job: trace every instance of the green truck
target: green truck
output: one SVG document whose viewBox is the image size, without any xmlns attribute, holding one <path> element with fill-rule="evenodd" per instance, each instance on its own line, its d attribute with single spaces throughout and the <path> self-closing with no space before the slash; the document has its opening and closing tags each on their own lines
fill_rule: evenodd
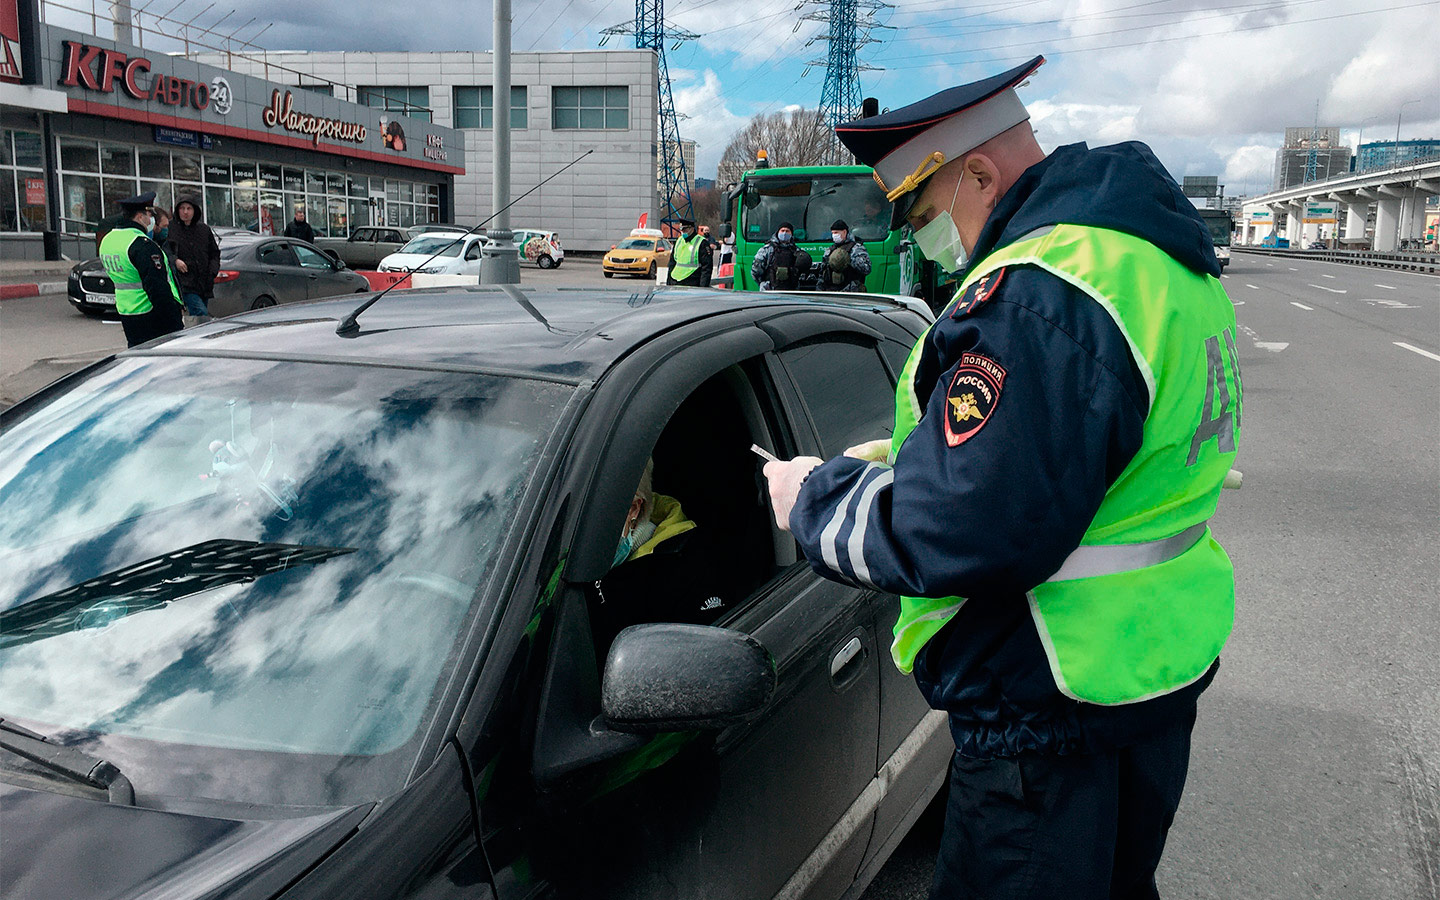
<svg viewBox="0 0 1440 900">
<path fill-rule="evenodd" d="M 739 184 L 727 196 L 722 239 L 733 235 L 735 248 L 733 289 L 747 291 L 759 290 L 749 268 L 758 250 L 769 241 L 782 221 L 793 225 L 796 241 L 818 264 L 830 242 L 830 225 L 841 218 L 850 226 L 852 236 L 864 243 L 872 262 L 872 270 L 866 281 L 867 292 L 897 294 L 922 298 L 935 310 L 947 302 L 954 287 L 937 267 L 923 258 L 909 237 L 909 228 L 890 229 L 891 204 L 875 180 L 871 167 L 855 165 L 758 168 L 745 172 Z M 801 282 L 801 289 L 814 289 L 814 274 Z"/>
</svg>

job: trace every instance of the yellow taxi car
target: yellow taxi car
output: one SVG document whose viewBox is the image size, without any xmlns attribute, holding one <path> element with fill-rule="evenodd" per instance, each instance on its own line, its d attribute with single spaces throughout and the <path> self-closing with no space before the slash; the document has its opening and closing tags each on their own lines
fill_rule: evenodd
<svg viewBox="0 0 1440 900">
<path fill-rule="evenodd" d="M 671 245 L 659 229 L 636 228 L 625 238 L 611 248 L 602 258 L 602 270 L 605 278 L 609 278 L 617 274 L 626 274 L 654 278 L 659 268 L 668 268 L 671 256 Z"/>
</svg>

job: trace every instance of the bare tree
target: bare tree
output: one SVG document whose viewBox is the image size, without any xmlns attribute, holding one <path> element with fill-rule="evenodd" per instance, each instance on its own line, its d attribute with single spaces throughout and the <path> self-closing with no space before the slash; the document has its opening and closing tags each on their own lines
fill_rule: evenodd
<svg viewBox="0 0 1440 900">
<path fill-rule="evenodd" d="M 834 134 L 821 120 L 818 110 L 799 109 L 790 111 L 781 111 L 757 116 L 731 140 L 723 154 L 719 167 L 721 187 L 732 181 L 737 181 L 739 173 L 754 167 L 759 149 L 766 150 L 771 166 L 821 165 L 838 162 Z"/>
</svg>

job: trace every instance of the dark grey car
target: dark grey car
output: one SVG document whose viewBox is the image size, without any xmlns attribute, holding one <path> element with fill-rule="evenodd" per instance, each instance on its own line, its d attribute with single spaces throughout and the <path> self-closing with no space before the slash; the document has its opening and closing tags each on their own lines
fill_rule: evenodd
<svg viewBox="0 0 1440 900">
<path fill-rule="evenodd" d="M 343 262 L 304 241 L 291 238 L 228 235 L 221 238 L 221 269 L 214 286 L 214 298 L 208 303 L 211 316 L 226 316 L 246 310 L 348 293 L 368 292 L 371 286 L 364 277 L 346 268 Z"/>
<path fill-rule="evenodd" d="M 279 304 L 371 290 L 368 281 L 332 255 L 304 241 L 290 238 L 261 236 L 241 230 L 216 228 L 221 250 L 221 267 L 214 286 L 214 297 L 209 303 L 210 314 L 217 317 Z M 69 274 L 68 301 L 79 311 L 91 317 L 116 318 L 113 283 L 99 259 L 78 263 Z"/>
<path fill-rule="evenodd" d="M 353 297 L 247 313 L 156 340 L 69 376 L 0 415 L 0 808 L 5 811 L 0 893 L 6 900 L 133 898 L 260 900 L 844 900 L 858 896 L 941 786 L 953 748 L 944 720 L 887 658 L 898 598 L 821 579 L 772 520 L 753 443 L 783 455 L 828 455 L 891 427 L 896 374 L 928 319 L 886 297 L 698 291 L 525 290 L 508 285 L 386 296 L 356 320 Z M 591 619 L 623 595 L 599 593 L 647 459 L 656 491 L 674 498 L 726 563 L 730 605 L 708 625 L 676 623 L 680 581 L 714 589 L 701 572 L 651 584 L 655 609 L 613 608 L 628 626 L 613 639 Z"/>
</svg>

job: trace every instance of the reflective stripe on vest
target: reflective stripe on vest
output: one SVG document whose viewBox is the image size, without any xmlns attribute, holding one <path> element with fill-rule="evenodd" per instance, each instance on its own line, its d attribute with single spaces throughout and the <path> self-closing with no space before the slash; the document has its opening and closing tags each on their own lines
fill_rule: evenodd
<svg viewBox="0 0 1440 900">
<path fill-rule="evenodd" d="M 698 234 L 689 240 L 682 238 L 676 241 L 672 258 L 672 277 L 678 281 L 686 279 L 698 270 L 699 248 L 702 237 Z"/>
<path fill-rule="evenodd" d="M 1216 278 L 1192 272 L 1141 238 L 1105 229 L 1060 224 L 995 251 L 968 273 L 956 294 L 957 301 L 977 280 L 1004 266 L 1026 265 L 1040 268 L 1071 284 L 1103 307 L 1120 330 L 1144 379 L 1149 401 L 1141 448 L 1110 488 L 1079 546 L 1050 579 L 1032 589 L 1027 598 L 1058 689 L 1074 699 L 1101 704 L 1130 703 L 1171 692 L 1201 677 L 1222 649 L 1233 622 L 1234 582 L 1229 559 L 1204 526 L 1214 510 L 1224 476 L 1235 456 L 1241 413 L 1241 388 L 1234 346 L 1234 309 Z M 896 628 L 891 654 L 900 670 L 910 672 L 921 648 L 962 608 L 964 598 L 906 598 Z M 923 415 L 932 386 L 914 383 L 928 330 L 905 363 L 897 389 L 896 424 L 890 456 L 892 462 Z"/>
<path fill-rule="evenodd" d="M 100 251 L 101 261 L 114 284 L 117 312 L 122 315 L 141 315 L 151 311 L 153 306 L 145 289 L 139 272 L 129 259 L 129 252 L 133 242 L 146 237 L 137 228 L 121 227 L 109 231 L 101 241 Z M 173 272 L 167 262 L 165 269 L 168 283 L 177 304 L 184 304 Z"/>
</svg>

